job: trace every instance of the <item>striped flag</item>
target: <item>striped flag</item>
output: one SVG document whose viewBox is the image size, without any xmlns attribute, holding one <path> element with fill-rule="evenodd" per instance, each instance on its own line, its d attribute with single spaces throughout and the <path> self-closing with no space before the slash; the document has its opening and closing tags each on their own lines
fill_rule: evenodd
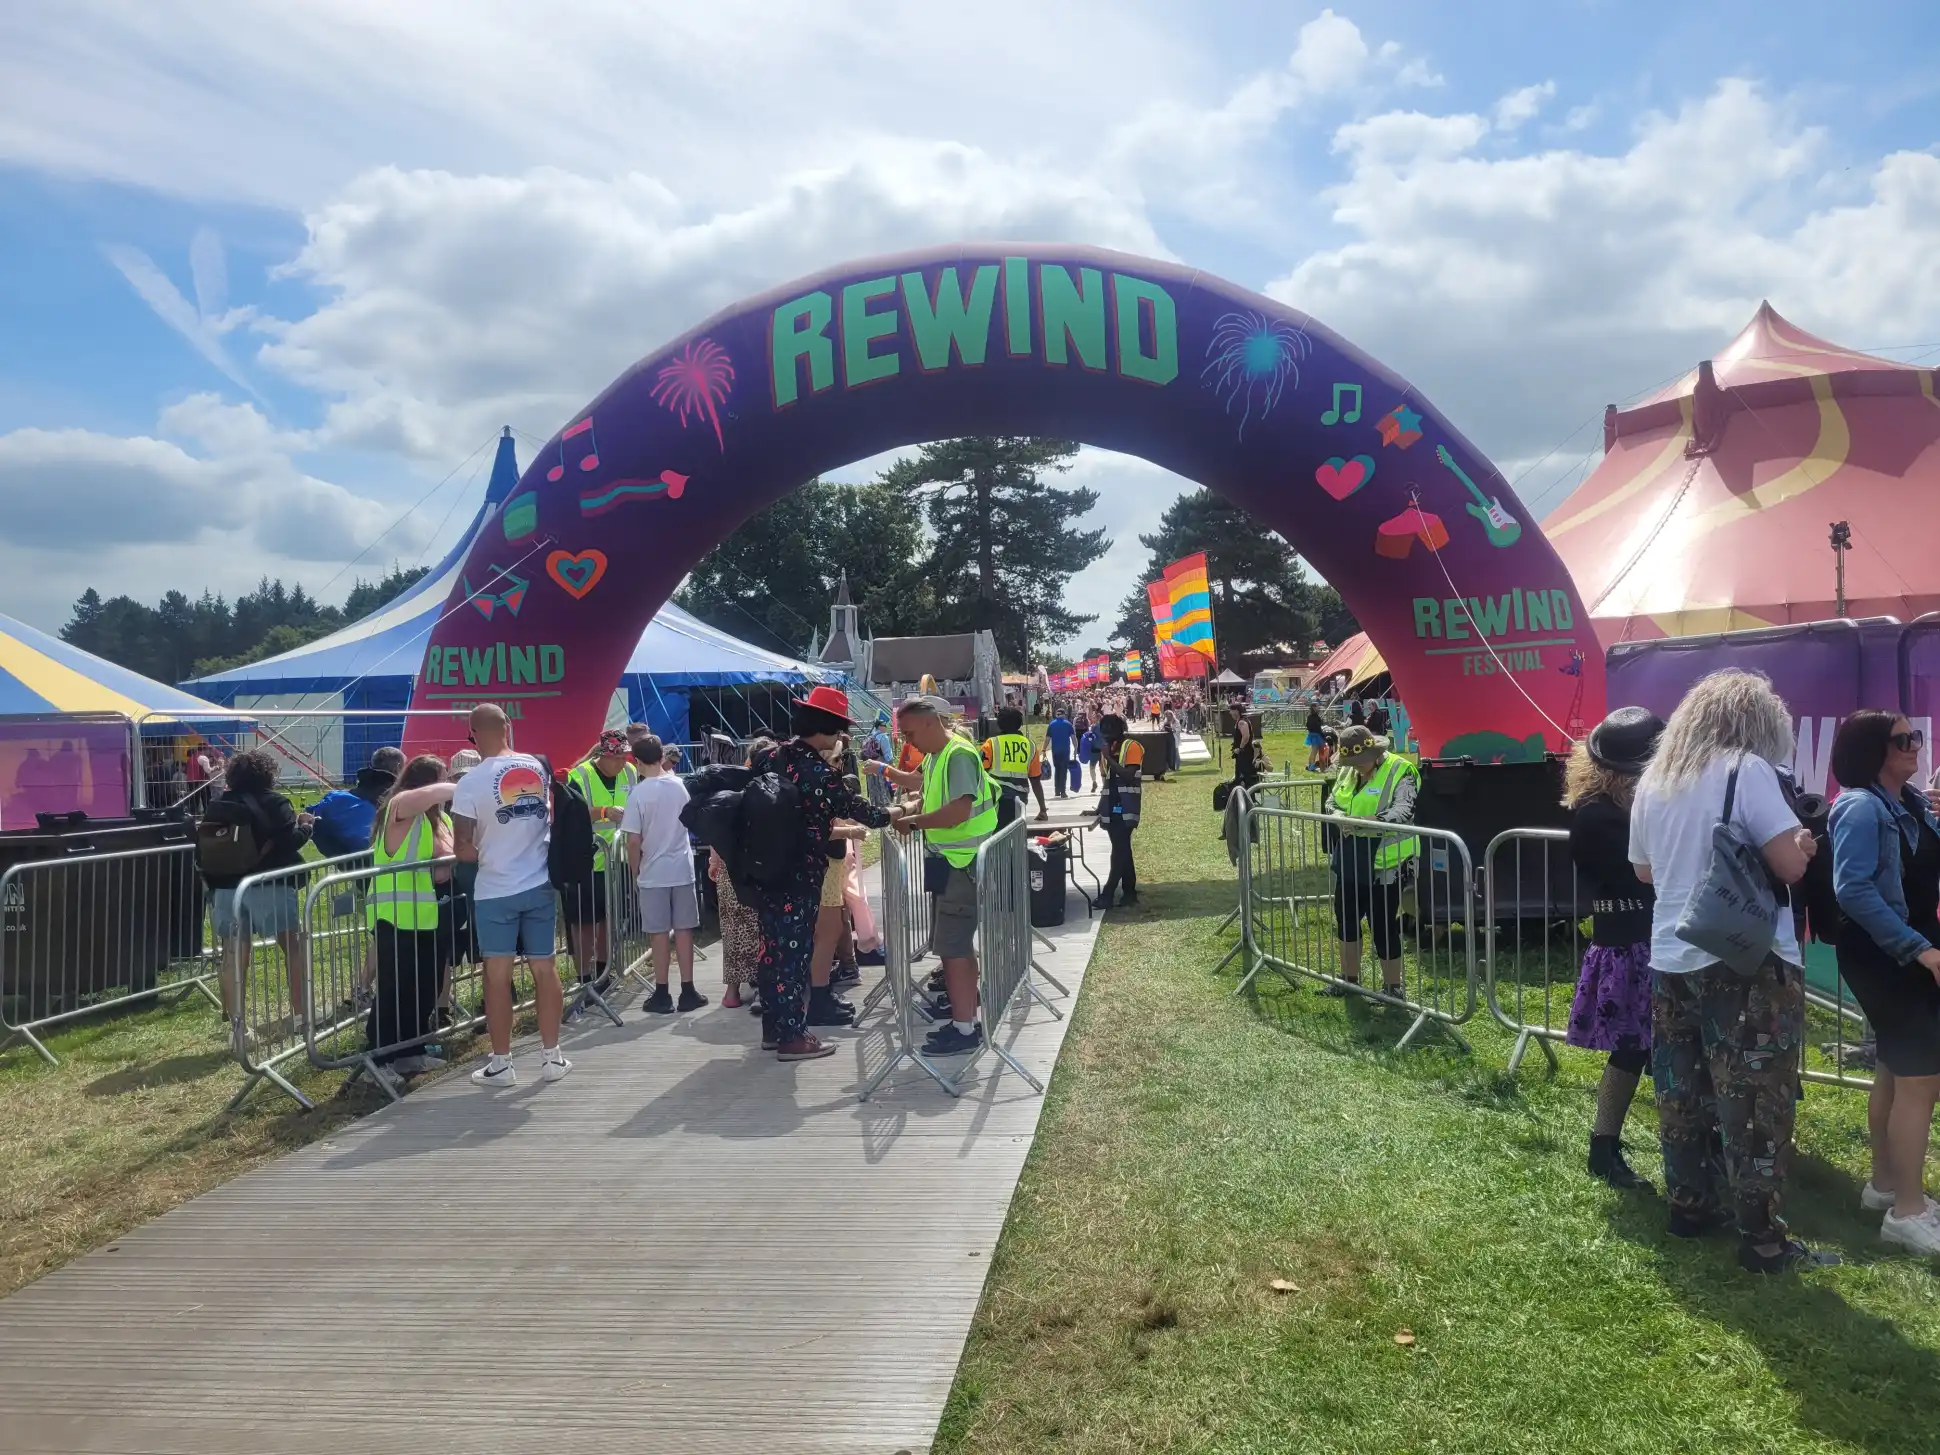
<svg viewBox="0 0 1940 1455">
<path fill-rule="evenodd" d="M 1169 608 L 1170 640 L 1176 645 L 1203 654 L 1209 661 L 1216 658 L 1206 554 L 1200 551 L 1166 566 L 1163 573 Z"/>
</svg>

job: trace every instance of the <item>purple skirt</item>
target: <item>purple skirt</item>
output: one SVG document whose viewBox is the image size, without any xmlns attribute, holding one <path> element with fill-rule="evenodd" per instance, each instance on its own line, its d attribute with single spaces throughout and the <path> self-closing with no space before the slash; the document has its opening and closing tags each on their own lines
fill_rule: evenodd
<svg viewBox="0 0 1940 1455">
<path fill-rule="evenodd" d="M 1566 1040 L 1572 1046 L 1601 1051 L 1648 1050 L 1651 1044 L 1651 978 L 1648 942 L 1617 948 L 1592 945 L 1585 956 L 1569 1019 Z"/>
</svg>

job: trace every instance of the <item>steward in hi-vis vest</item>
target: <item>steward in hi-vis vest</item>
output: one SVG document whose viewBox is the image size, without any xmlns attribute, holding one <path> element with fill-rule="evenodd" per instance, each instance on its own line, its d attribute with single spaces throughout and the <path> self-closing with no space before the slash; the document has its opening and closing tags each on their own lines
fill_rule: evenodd
<svg viewBox="0 0 1940 1455">
<path fill-rule="evenodd" d="M 1411 832 L 1419 786 L 1419 771 L 1414 761 L 1388 752 L 1388 740 L 1375 736 L 1364 724 L 1350 724 L 1338 734 L 1341 765 L 1322 808 L 1340 824 L 1331 835 L 1330 857 L 1334 873 L 1334 910 L 1340 953 L 1340 985 L 1330 985 L 1323 994 L 1353 994 L 1361 979 L 1361 924 L 1367 922 L 1381 968 L 1384 994 L 1406 998 L 1400 907 L 1405 878 L 1419 852 L 1419 837 Z"/>
<path fill-rule="evenodd" d="M 595 994 L 603 995 L 610 985 L 608 928 L 609 894 L 606 872 L 629 794 L 641 777 L 633 759 L 633 746 L 626 731 L 612 729 L 602 732 L 594 755 L 572 768 L 567 778 L 589 806 L 594 838 L 593 872 L 589 884 L 564 887 L 561 895 L 569 941 L 583 977 Z M 587 1003 L 583 996 L 574 1008 L 574 1014 L 583 1013 Z M 624 895 L 624 886 L 614 886 Z"/>
<path fill-rule="evenodd" d="M 997 717 L 998 735 L 984 741 L 981 751 L 984 768 L 1005 791 L 1011 800 L 1002 816 L 1002 822 L 1010 822 L 1012 808 L 1022 806 L 1033 792 L 1039 807 L 1038 822 L 1046 821 L 1049 816 L 1042 784 L 1042 754 L 1025 733 L 1022 711 L 1013 707 L 999 709 Z"/>
<path fill-rule="evenodd" d="M 1143 747 L 1128 736 L 1125 718 L 1108 714 L 1099 720 L 1100 756 L 1103 784 L 1098 811 L 1098 823 L 1111 839 L 1110 868 L 1095 905 L 1101 910 L 1113 907 L 1115 892 L 1121 907 L 1135 906 L 1138 901 L 1137 871 L 1132 849 L 1132 835 L 1141 815 L 1143 779 Z"/>
</svg>

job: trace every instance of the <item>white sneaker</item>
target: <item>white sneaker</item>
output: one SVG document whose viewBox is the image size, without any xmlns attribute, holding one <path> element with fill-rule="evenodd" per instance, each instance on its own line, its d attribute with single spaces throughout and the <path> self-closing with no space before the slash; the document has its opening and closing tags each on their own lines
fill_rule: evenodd
<svg viewBox="0 0 1940 1455">
<path fill-rule="evenodd" d="M 543 1062 L 542 1077 L 546 1082 L 556 1082 L 568 1075 L 572 1068 L 572 1063 L 562 1054 L 556 1053 L 546 1057 Z"/>
<path fill-rule="evenodd" d="M 1881 1229 L 1882 1241 L 1903 1247 L 1915 1253 L 1928 1256 L 1940 1256 L 1940 1209 L 1930 1199 L 1922 1214 L 1903 1219 L 1889 1210 L 1885 1215 Z"/>
<path fill-rule="evenodd" d="M 1891 1192 L 1881 1191 L 1869 1180 L 1862 1189 L 1861 1204 L 1864 1210 L 1876 1212 L 1886 1212 L 1894 1206 L 1897 1197 Z"/>
<path fill-rule="evenodd" d="M 493 1056 L 483 1066 L 471 1073 L 471 1080 L 474 1084 L 487 1087 L 511 1087 L 517 1084 L 516 1071 L 509 1059 L 503 1059 Z"/>
</svg>

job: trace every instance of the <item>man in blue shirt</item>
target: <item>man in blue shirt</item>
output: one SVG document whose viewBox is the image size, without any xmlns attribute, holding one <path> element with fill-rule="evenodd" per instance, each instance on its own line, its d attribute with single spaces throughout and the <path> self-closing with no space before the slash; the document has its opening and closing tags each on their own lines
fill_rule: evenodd
<svg viewBox="0 0 1940 1455">
<path fill-rule="evenodd" d="M 1061 705 L 1056 707 L 1047 728 L 1047 740 L 1051 754 L 1056 795 L 1059 799 L 1067 797 L 1067 786 L 1070 776 L 1074 728 Z"/>
</svg>

